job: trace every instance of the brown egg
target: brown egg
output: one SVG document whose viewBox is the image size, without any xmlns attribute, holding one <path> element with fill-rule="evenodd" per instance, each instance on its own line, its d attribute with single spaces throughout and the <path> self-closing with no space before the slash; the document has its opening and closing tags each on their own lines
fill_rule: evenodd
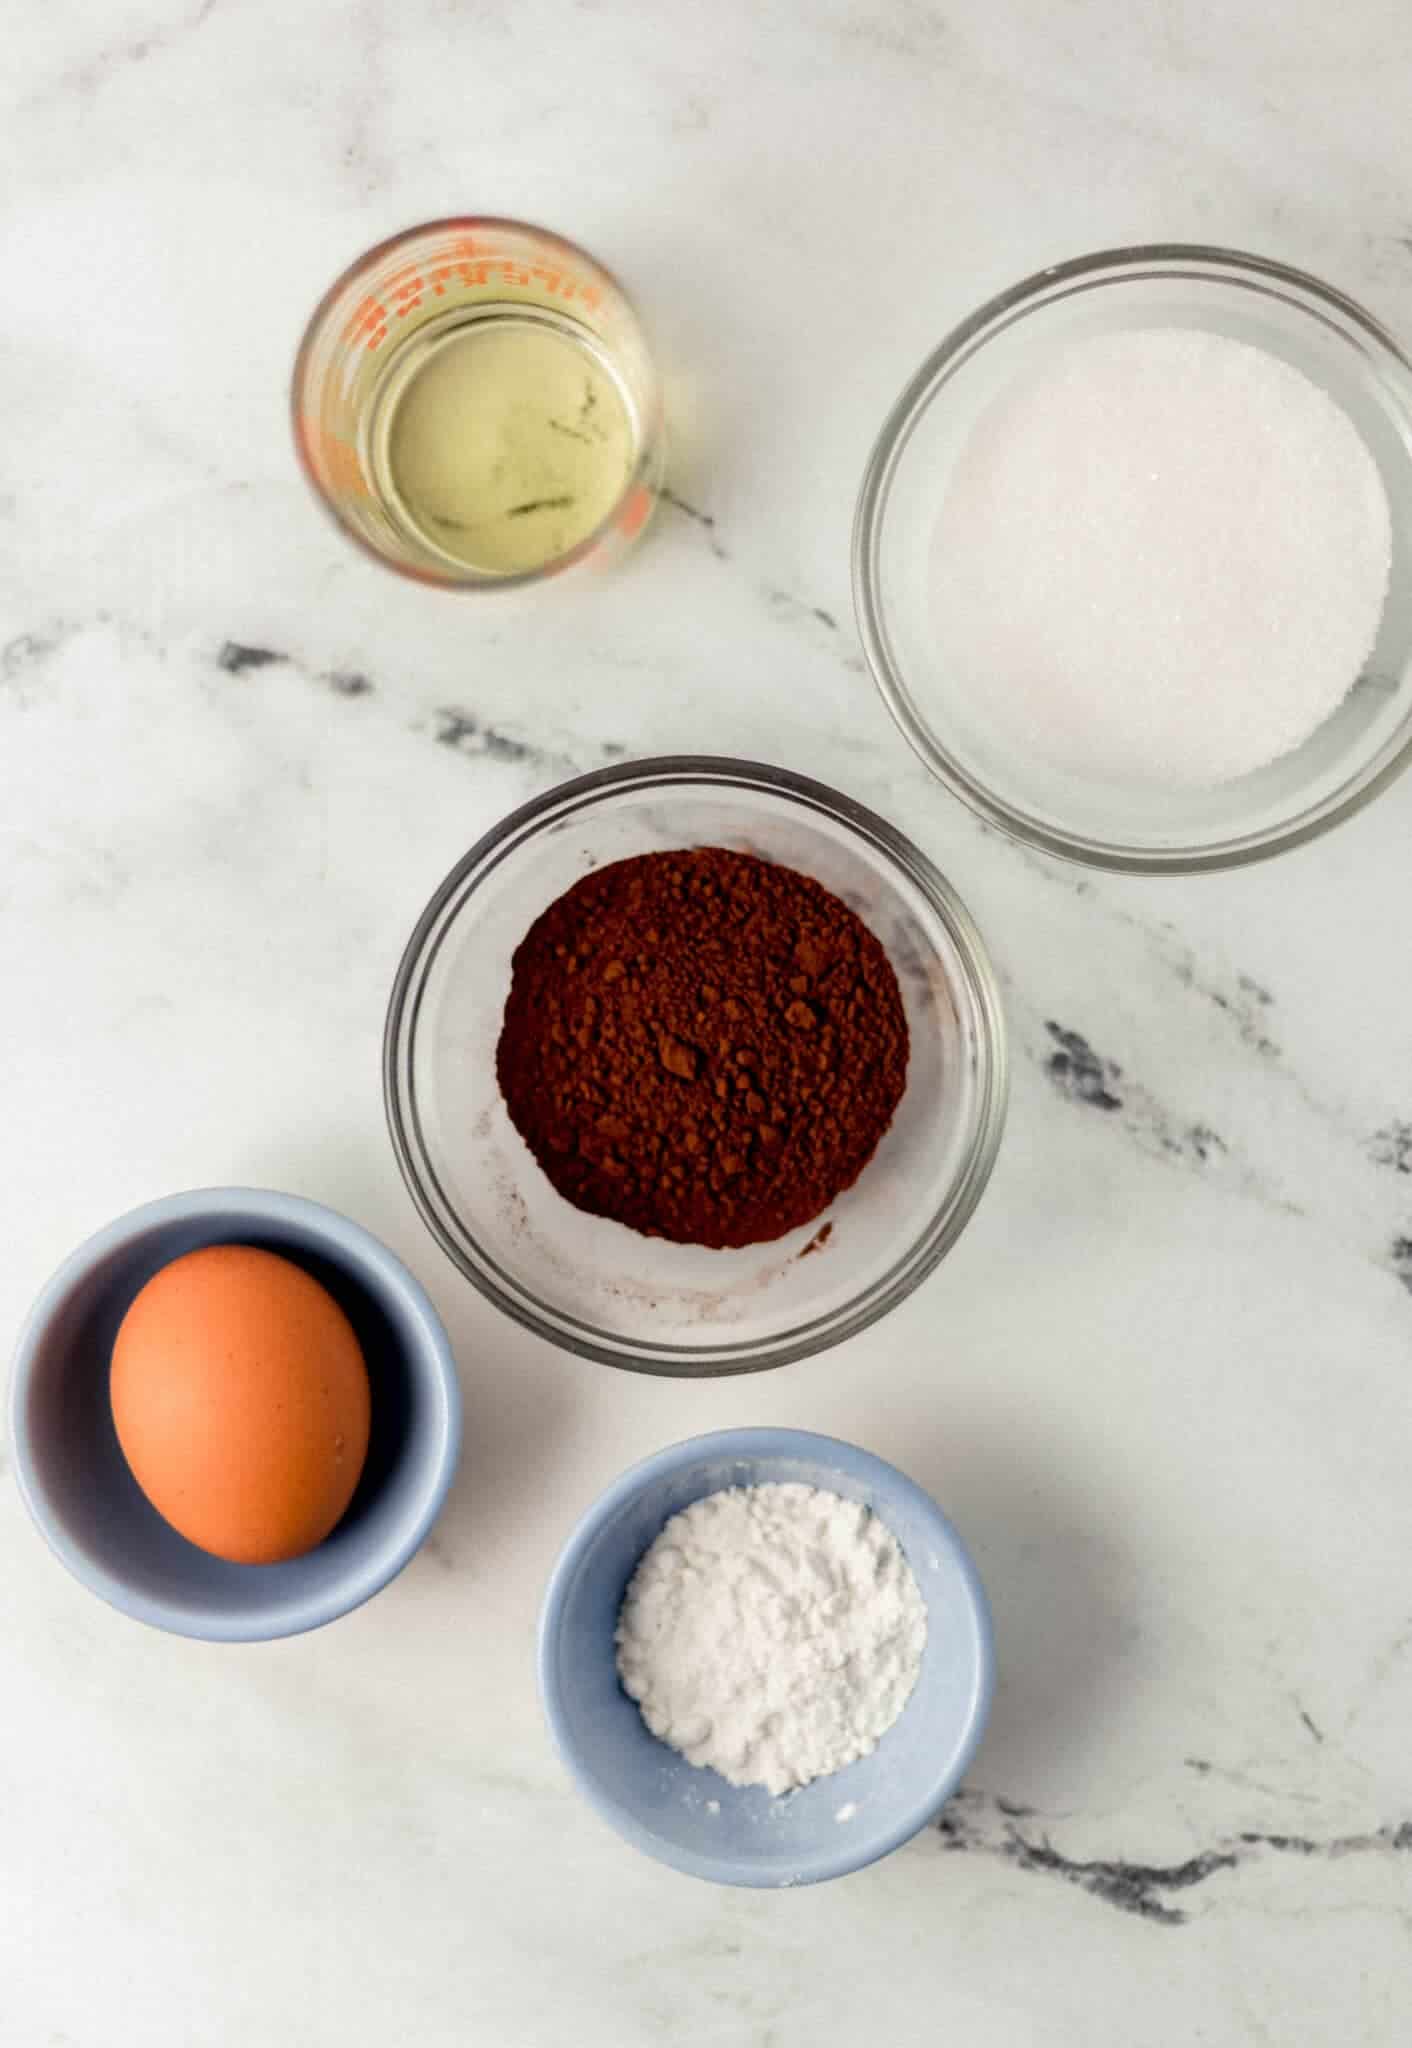
<svg viewBox="0 0 1412 2048">
<path fill-rule="evenodd" d="M 291 1261 L 260 1249 L 231 1245 L 208 1247 L 177 1258 L 156 1274 L 135 1297 L 117 1333 L 111 1364 L 111 1405 L 119 1442 L 139 1486 L 157 1511 L 190 1542 L 220 1558 L 246 1565 L 294 1559 L 322 1542 L 344 1514 L 360 1477 L 369 1441 L 370 1393 L 365 1361 L 349 1319 L 325 1288 Z"/>
</svg>

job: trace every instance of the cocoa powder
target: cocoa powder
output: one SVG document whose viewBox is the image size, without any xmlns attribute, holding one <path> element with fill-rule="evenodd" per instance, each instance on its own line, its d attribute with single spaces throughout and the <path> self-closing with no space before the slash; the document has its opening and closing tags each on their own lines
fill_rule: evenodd
<svg viewBox="0 0 1412 2048">
<path fill-rule="evenodd" d="M 821 884 L 789 868 L 715 846 L 629 858 L 587 875 L 548 907 L 517 947 L 497 1055 L 497 1076 L 511 1119 L 554 1187 L 575 1206 L 654 1236 L 719 1248 L 771 1240 L 807 1223 L 856 1180 L 889 1124 L 905 1086 L 909 1037 L 897 978 L 882 946 L 855 913 Z"/>
</svg>

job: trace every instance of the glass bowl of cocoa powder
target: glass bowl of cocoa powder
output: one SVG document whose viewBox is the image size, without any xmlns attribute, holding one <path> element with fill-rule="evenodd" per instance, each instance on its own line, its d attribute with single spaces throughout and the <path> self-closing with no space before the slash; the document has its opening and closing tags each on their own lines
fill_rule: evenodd
<svg viewBox="0 0 1412 2048">
<path fill-rule="evenodd" d="M 467 1278 L 512 1318 L 572 1352 L 627 1369 L 703 1377 L 765 1369 L 818 1352 L 868 1327 L 922 1282 L 956 1241 L 989 1179 L 1003 1126 L 1008 1076 L 1000 992 L 978 931 L 945 879 L 894 826 L 833 790 L 781 769 L 719 757 L 670 757 L 617 766 L 575 779 L 517 810 L 473 847 L 439 886 L 412 933 L 393 986 L 384 1041 L 384 1094 L 393 1146 L 411 1194 L 434 1237 Z M 639 1031 L 635 990 L 644 1010 L 650 1071 L 631 1067 L 623 1048 Z M 765 996 L 748 979 L 762 945 L 777 969 Z M 599 1111 L 590 1125 L 574 1126 L 577 1074 Z M 719 972 L 709 965 L 711 905 L 720 904 Z M 807 1102 L 791 1091 L 804 1073 L 819 1075 Z"/>
</svg>

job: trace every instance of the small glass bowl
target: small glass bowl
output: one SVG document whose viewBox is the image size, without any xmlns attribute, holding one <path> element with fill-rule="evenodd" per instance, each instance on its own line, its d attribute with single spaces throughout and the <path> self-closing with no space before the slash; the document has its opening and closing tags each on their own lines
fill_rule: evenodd
<svg viewBox="0 0 1412 2048">
<path fill-rule="evenodd" d="M 1302 843 L 1355 812 L 1390 781 L 1412 758 L 1412 363 L 1369 313 L 1313 277 L 1257 257 L 1187 245 L 1158 245 L 1096 254 L 1047 269 L 983 306 L 939 345 L 906 388 L 884 425 L 863 480 L 852 542 L 855 605 L 862 643 L 884 700 L 913 748 L 949 788 L 989 822 L 1051 853 L 1103 868 L 1140 873 L 1189 872 L 1244 864 Z M 1013 380 L 1074 340 L 1149 326 L 1205 329 L 1261 347 L 1306 374 L 1346 411 L 1379 466 L 1392 518 L 1392 563 L 1388 596 L 1376 645 L 1343 703 L 1298 749 L 1237 780 L 1199 789 L 1123 784 L 1072 774 L 986 729 L 977 708 L 951 689 L 936 644 L 928 575 L 938 516 L 956 463 L 987 406 Z"/>
<path fill-rule="evenodd" d="M 635 309 L 613 275 L 575 244 L 529 223 L 486 215 L 438 219 L 396 234 L 362 254 L 328 288 L 311 316 L 298 350 L 291 385 L 291 419 L 299 461 L 315 494 L 342 530 L 374 558 L 414 580 L 451 590 L 503 590 L 539 582 L 590 561 L 605 567 L 633 543 L 650 518 L 661 485 L 664 443 L 661 387 Z M 432 348 L 480 323 L 508 321 L 561 335 L 596 360 L 619 394 L 631 427 L 634 452 L 620 494 L 597 527 L 571 547 L 517 572 L 490 570 L 439 549 L 400 511 L 385 455 L 395 401 Z"/>
<path fill-rule="evenodd" d="M 391 1137 L 407 1185 L 433 1235 L 468 1279 L 515 1320 L 576 1354 L 654 1374 L 706 1376 L 766 1369 L 817 1352 L 866 1328 L 921 1283 L 956 1240 L 990 1176 L 1003 1122 L 1007 1081 L 1002 1006 L 992 969 L 969 915 L 932 864 L 887 822 L 825 787 L 778 769 L 713 757 L 670 757 L 611 768 L 575 779 L 518 810 L 475 845 L 440 886 L 413 931 L 394 982 L 384 1038 L 384 1090 Z M 496 1082 L 495 1055 L 514 950 L 540 912 L 591 869 L 634 855 L 711 844 L 754 853 L 810 874 L 850 904 L 885 946 L 899 977 L 911 1039 L 906 1091 L 890 1128 L 857 1183 L 808 1225 L 772 1242 L 733 1251 L 670 1243 L 577 1210 L 553 1189 L 510 1122 Z"/>
</svg>

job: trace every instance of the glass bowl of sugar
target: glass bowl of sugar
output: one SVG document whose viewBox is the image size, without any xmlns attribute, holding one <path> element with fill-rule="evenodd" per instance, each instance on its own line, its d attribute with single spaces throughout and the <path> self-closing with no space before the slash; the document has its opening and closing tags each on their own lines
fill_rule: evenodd
<svg viewBox="0 0 1412 2048">
<path fill-rule="evenodd" d="M 1315 278 L 1251 255 L 1173 244 L 1108 252 L 1050 268 L 985 305 L 935 349 L 893 407 L 865 473 L 854 531 L 854 591 L 860 632 L 877 684 L 907 739 L 942 781 L 990 823 L 1055 855 L 1129 873 L 1187 872 L 1238 865 L 1300 844 L 1362 807 L 1412 756 L 1412 362 L 1368 313 Z"/>
</svg>

